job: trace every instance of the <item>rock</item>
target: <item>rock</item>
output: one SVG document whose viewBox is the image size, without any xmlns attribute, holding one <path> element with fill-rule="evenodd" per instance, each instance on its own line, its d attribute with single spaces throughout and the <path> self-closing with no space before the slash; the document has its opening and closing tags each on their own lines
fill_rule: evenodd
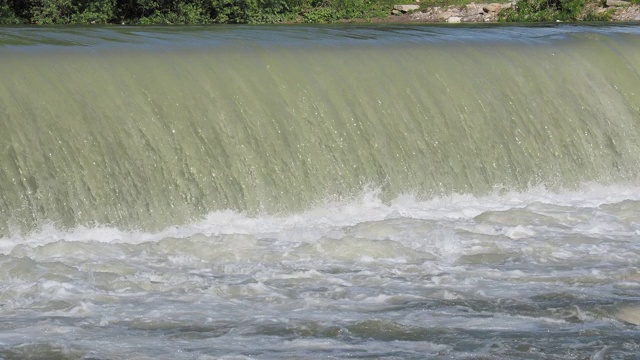
<svg viewBox="0 0 640 360">
<path fill-rule="evenodd" d="M 460 23 L 490 23 L 498 21 L 499 12 L 510 7 L 513 8 L 514 0 L 509 1 L 511 2 L 499 4 L 479 3 L 472 3 L 462 6 L 428 7 L 423 7 L 421 11 L 410 12 L 406 15 L 401 17 L 401 21 L 418 22 L 427 22 L 431 23 L 440 22 L 457 22 L 456 18 L 460 18 Z M 612 21 L 623 21 L 627 22 L 636 21 L 640 21 L 640 4 L 631 4 L 627 6 L 605 7 L 605 3 L 593 3 L 586 10 L 596 12 L 594 13 L 610 12 Z M 625 4 L 625 2 L 610 3 L 615 0 L 609 0 L 610 4 Z"/>
<path fill-rule="evenodd" d="M 394 5 L 394 10 L 397 10 L 404 13 L 417 10 L 421 7 L 418 5 L 411 4 L 409 5 Z"/>
<path fill-rule="evenodd" d="M 445 21 L 448 23 L 460 23 L 461 21 L 461 17 L 455 16 L 451 16 Z"/>
<path fill-rule="evenodd" d="M 496 3 L 492 3 L 483 7 L 483 10 L 488 13 L 495 13 L 499 12 L 502 8 L 502 4 Z"/>
<path fill-rule="evenodd" d="M 625 6 L 629 6 L 630 4 L 630 2 L 629 1 L 617 0 L 607 0 L 606 2 L 606 6 L 609 7 Z"/>
<path fill-rule="evenodd" d="M 482 14 L 484 13 L 484 10 L 482 6 L 474 3 L 473 2 L 466 5 L 466 9 L 469 13 Z"/>
<path fill-rule="evenodd" d="M 395 9 L 394 8 L 391 12 L 392 15 L 396 15 L 396 16 L 401 14 L 401 11 Z"/>
<path fill-rule="evenodd" d="M 616 7 L 612 15 L 612 19 L 615 21 L 640 21 L 640 5 L 636 4 L 633 4 L 629 6 L 620 7 Z"/>
<path fill-rule="evenodd" d="M 455 16 L 457 15 L 457 13 L 450 11 L 445 11 L 437 15 L 441 20 L 445 20 Z"/>
</svg>

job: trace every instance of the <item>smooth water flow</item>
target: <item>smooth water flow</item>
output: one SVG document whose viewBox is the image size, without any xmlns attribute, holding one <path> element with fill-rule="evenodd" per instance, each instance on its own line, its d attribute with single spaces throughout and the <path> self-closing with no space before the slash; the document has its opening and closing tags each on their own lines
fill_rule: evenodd
<svg viewBox="0 0 640 360">
<path fill-rule="evenodd" d="M 208 43 L 206 36 L 216 39 L 217 32 L 184 32 L 166 43 L 133 45 L 81 43 L 69 47 L 33 45 L 3 50 L 0 74 L 2 169 L 0 176 L 0 234 L 7 235 L 15 230 L 30 231 L 48 220 L 66 228 L 91 224 L 154 230 L 195 220 L 213 211 L 230 209 L 255 214 L 289 213 L 303 210 L 328 198 L 351 198 L 367 186 L 382 189 L 383 200 L 407 193 L 423 198 L 454 193 L 485 195 L 497 187 L 521 191 L 541 183 L 551 189 L 574 188 L 584 182 L 637 184 L 640 172 L 640 79 L 639 75 L 640 41 L 632 35 L 570 34 L 556 41 L 515 43 L 434 40 L 430 45 L 403 40 L 397 44 L 375 43 L 389 31 L 385 28 L 372 34 L 373 39 L 346 41 L 351 29 L 344 28 L 336 44 L 293 44 L 265 39 Z M 276 36 L 287 37 L 286 29 L 277 27 Z M 254 37 L 262 28 L 243 30 Z M 133 30 L 115 35 L 133 37 Z M 183 45 L 180 36 L 195 45 Z"/>
<path fill-rule="evenodd" d="M 640 352 L 640 80 L 640 30 L 636 27 L 445 27 L 390 26 L 274 27 L 79 28 L 56 29 L 0 28 L 0 358 L 45 357 L 106 359 L 135 357 L 200 359 L 234 355 L 243 358 L 593 358 L 630 358 Z"/>
</svg>

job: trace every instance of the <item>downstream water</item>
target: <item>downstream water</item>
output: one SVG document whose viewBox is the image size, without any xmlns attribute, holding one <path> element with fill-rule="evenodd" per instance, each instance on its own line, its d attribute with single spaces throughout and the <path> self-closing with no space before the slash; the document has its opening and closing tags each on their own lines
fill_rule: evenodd
<svg viewBox="0 0 640 360">
<path fill-rule="evenodd" d="M 640 352 L 640 32 L 639 26 L 459 27 L 372 25 L 364 26 L 0 28 L 0 358 L 121 359 L 295 358 L 592 359 L 635 359 Z"/>
</svg>

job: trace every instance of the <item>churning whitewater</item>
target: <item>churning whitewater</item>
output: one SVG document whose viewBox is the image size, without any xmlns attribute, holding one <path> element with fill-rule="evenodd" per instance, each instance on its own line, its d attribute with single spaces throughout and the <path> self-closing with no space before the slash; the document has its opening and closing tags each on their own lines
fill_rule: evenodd
<svg viewBox="0 0 640 360">
<path fill-rule="evenodd" d="M 636 27 L 450 27 L 385 25 L 314 27 L 298 26 L 236 27 L 0 28 L 0 358 L 141 359 L 275 358 L 632 359 L 640 352 L 640 30 Z"/>
</svg>

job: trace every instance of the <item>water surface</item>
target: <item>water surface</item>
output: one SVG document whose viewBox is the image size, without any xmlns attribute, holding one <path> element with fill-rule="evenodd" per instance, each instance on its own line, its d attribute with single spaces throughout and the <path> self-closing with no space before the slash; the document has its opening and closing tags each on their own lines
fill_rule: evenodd
<svg viewBox="0 0 640 360">
<path fill-rule="evenodd" d="M 632 26 L 468 26 L 357 25 L 344 26 L 0 28 L 0 358 L 67 358 L 76 359 L 157 358 L 175 359 L 238 358 L 276 358 L 633 359 L 640 351 L 640 72 L 640 29 Z"/>
</svg>

